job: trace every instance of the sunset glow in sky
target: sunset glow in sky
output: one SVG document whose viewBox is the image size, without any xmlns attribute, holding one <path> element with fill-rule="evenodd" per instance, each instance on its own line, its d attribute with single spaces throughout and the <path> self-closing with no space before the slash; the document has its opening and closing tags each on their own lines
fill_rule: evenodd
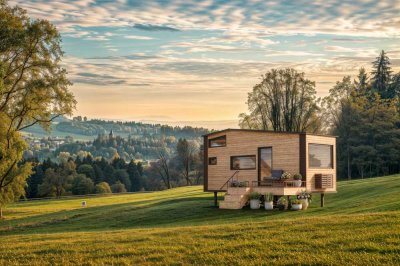
<svg viewBox="0 0 400 266">
<path fill-rule="evenodd" d="M 26 9 L 31 17 L 48 19 L 57 26 L 62 36 L 65 55 L 63 62 L 69 73 L 69 78 L 74 84 L 71 88 L 79 102 L 75 115 L 109 119 L 178 122 L 217 128 L 234 127 L 239 113 L 246 111 L 246 95 L 260 79 L 261 75 L 271 68 L 292 67 L 304 72 L 308 78 L 315 81 L 319 96 L 325 96 L 330 88 L 346 74 L 356 74 L 361 65 L 370 69 L 370 64 L 383 48 L 387 51 L 395 70 L 400 70 L 400 1 L 266 1 L 187 1 L 166 0 L 154 1 L 132 0 L 81 0 L 71 1 L 19 0 L 10 2 L 11 6 L 17 4 Z"/>
</svg>

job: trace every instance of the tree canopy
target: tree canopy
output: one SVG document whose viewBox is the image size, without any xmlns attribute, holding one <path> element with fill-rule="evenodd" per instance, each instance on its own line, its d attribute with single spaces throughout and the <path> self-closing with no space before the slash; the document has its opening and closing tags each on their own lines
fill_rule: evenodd
<svg viewBox="0 0 400 266">
<path fill-rule="evenodd" d="M 37 123 L 44 128 L 49 129 L 50 122 L 56 117 L 65 114 L 71 115 L 77 101 L 67 87 L 71 84 L 66 77 L 66 70 L 61 67 L 61 59 L 63 54 L 60 45 L 61 39 L 56 27 L 46 20 L 33 20 L 28 17 L 25 10 L 18 7 L 11 7 L 3 0 L 0 3 L 0 102 L 1 134 L 0 179 L 1 206 L 12 200 L 17 199 L 23 194 L 26 178 L 29 177 L 31 165 L 21 161 L 23 152 L 25 148 L 23 139 L 18 132 Z"/>
<path fill-rule="evenodd" d="M 305 78 L 304 73 L 300 73 L 293 69 L 273 69 L 264 75 L 260 83 L 254 86 L 252 91 L 248 95 L 247 105 L 248 103 L 249 114 L 243 113 L 239 115 L 240 119 L 239 125 L 243 128 L 268 130 L 294 132 L 316 132 L 320 130 L 320 122 L 317 115 L 318 111 L 318 106 L 316 102 L 316 96 L 315 83 Z"/>
</svg>

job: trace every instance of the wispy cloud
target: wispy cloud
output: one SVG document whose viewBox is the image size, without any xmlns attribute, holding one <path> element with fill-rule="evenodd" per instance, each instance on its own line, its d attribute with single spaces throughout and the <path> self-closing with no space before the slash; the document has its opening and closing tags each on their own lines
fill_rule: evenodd
<svg viewBox="0 0 400 266">
<path fill-rule="evenodd" d="M 133 27 L 133 28 L 146 31 L 171 31 L 169 32 L 181 31 L 178 29 L 173 27 L 162 25 L 143 24 L 142 24 L 135 24 Z"/>
<path fill-rule="evenodd" d="M 133 35 L 127 35 L 123 37 L 127 39 L 138 40 L 152 40 L 153 38 L 145 36 Z"/>
<path fill-rule="evenodd" d="M 394 71 L 399 70 L 400 58 L 400 48 L 398 44 L 400 39 L 400 2 L 395 0 L 369 1 L 359 0 L 351 1 L 317 0 L 281 1 L 277 0 L 221 1 L 205 0 L 193 1 L 171 0 L 160 1 L 122 0 L 111 1 L 89 0 L 10 0 L 11 5 L 17 4 L 28 10 L 29 16 L 49 20 L 57 26 L 63 38 L 63 48 L 66 52 L 64 63 L 74 84 L 73 89 L 79 101 L 78 112 L 88 115 L 123 117 L 126 113 L 157 117 L 161 114 L 180 120 L 230 120 L 246 109 L 245 100 L 248 92 L 259 80 L 260 76 L 271 68 L 292 67 L 305 72 L 308 78 L 316 81 L 319 96 L 325 96 L 331 86 L 344 75 L 354 75 L 362 65 L 368 69 L 380 50 L 385 49 L 392 60 Z"/>
</svg>

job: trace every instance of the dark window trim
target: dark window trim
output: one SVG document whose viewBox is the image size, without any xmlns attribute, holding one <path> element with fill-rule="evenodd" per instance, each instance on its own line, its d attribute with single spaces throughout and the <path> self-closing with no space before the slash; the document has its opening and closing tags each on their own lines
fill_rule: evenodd
<svg viewBox="0 0 400 266">
<path fill-rule="evenodd" d="M 205 162 L 207 162 L 208 154 L 208 136 L 203 136 L 203 146 L 204 150 L 203 159 L 203 164 L 204 170 L 203 168 L 204 174 L 203 172 L 204 178 L 204 183 L 203 188 L 204 192 L 207 192 L 208 190 L 208 163 Z"/>
<path fill-rule="evenodd" d="M 308 143 L 307 157 L 308 161 L 308 165 L 309 169 L 334 169 L 334 155 L 333 151 L 334 145 L 330 144 L 312 143 Z M 309 154 L 310 152 L 310 145 L 315 145 L 330 146 L 331 150 L 330 149 L 331 157 L 331 167 L 318 167 L 310 166 Z"/>
<path fill-rule="evenodd" d="M 257 161 L 258 177 L 258 181 L 261 181 L 261 167 L 260 169 L 261 161 L 261 149 L 265 149 L 270 148 L 271 150 L 271 172 L 273 168 L 273 147 L 271 146 L 267 146 L 265 147 L 258 147 L 258 157 Z"/>
<path fill-rule="evenodd" d="M 233 170 L 253 170 L 257 169 L 257 156 L 255 155 L 235 155 L 230 157 L 230 169 Z M 253 168 L 243 168 L 237 169 L 233 168 L 233 158 L 236 157 L 254 157 L 255 159 L 255 167 Z"/>
<path fill-rule="evenodd" d="M 211 165 L 217 165 L 218 162 L 217 157 L 209 157 L 208 160 L 208 164 Z M 216 161 L 216 163 L 215 164 L 211 164 L 211 160 L 212 160 L 215 159 Z"/>
<path fill-rule="evenodd" d="M 226 147 L 227 145 L 227 139 L 226 135 L 222 135 L 222 136 L 215 137 L 211 139 L 208 139 L 208 147 L 211 148 L 215 148 Z M 217 146 L 212 147 L 211 145 L 211 141 L 216 140 L 214 139 L 218 139 L 220 138 L 225 138 L 225 145 Z"/>
</svg>

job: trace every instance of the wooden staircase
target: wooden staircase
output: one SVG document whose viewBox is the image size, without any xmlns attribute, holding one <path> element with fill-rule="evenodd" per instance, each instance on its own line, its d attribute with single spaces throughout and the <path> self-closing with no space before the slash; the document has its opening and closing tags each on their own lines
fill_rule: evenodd
<svg viewBox="0 0 400 266">
<path fill-rule="evenodd" d="M 219 202 L 219 208 L 222 209 L 240 209 L 244 206 L 245 206 L 248 200 L 248 195 L 251 191 L 251 187 L 228 187 L 227 192 L 224 197 L 223 201 Z"/>
</svg>

